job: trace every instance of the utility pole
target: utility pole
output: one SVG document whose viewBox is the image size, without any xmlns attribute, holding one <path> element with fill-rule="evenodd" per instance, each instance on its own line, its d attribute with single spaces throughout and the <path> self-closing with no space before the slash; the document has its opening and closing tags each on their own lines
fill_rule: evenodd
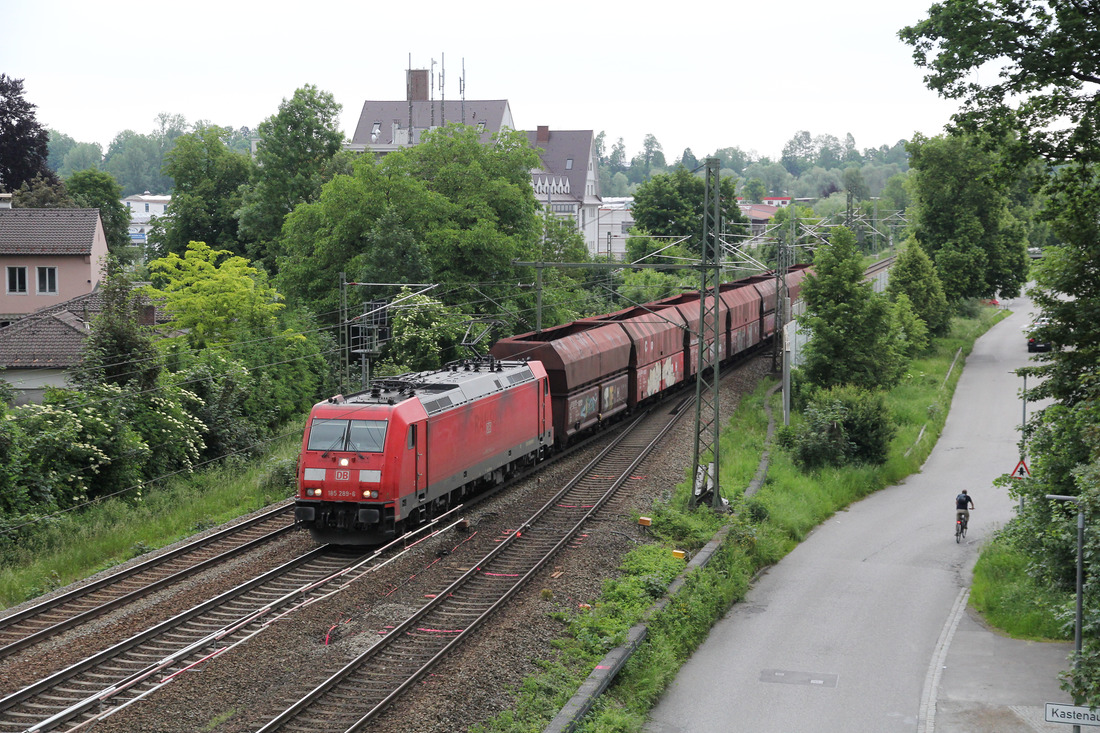
<svg viewBox="0 0 1100 733">
<path fill-rule="evenodd" d="M 344 388 L 348 381 L 350 362 L 349 323 L 347 308 L 347 284 L 345 272 L 340 272 L 340 322 L 341 326 L 339 336 L 343 354 L 343 362 L 341 370 L 341 391 L 345 391 Z"/>
<path fill-rule="evenodd" d="M 721 496 L 719 481 L 719 445 L 720 431 L 719 408 L 719 287 L 719 235 L 721 231 L 721 219 L 719 173 L 719 159 L 706 158 L 706 180 L 704 198 L 702 255 L 699 296 L 700 308 L 700 330 L 697 354 L 695 417 L 695 437 L 692 474 L 694 482 L 691 498 L 692 507 L 707 502 L 715 511 L 726 506 Z"/>
</svg>

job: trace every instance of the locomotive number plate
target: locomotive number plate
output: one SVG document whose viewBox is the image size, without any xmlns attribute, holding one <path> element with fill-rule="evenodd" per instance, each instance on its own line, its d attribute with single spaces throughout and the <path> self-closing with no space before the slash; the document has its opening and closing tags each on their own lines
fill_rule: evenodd
<svg viewBox="0 0 1100 733">
<path fill-rule="evenodd" d="M 334 476 L 335 480 L 340 481 L 349 481 L 351 477 L 351 470 L 334 470 Z"/>
<path fill-rule="evenodd" d="M 357 498 L 357 493 L 355 490 L 345 489 L 341 489 L 337 490 L 329 490 L 328 495 L 334 498 Z"/>
</svg>

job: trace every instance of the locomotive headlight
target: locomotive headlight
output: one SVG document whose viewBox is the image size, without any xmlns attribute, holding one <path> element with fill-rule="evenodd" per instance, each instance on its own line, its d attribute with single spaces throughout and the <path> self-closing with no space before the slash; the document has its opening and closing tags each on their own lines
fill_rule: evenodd
<svg viewBox="0 0 1100 733">
<path fill-rule="evenodd" d="M 364 490 L 362 494 L 364 499 L 378 499 L 378 491 Z"/>
<path fill-rule="evenodd" d="M 346 458 L 341 458 L 339 462 L 339 465 L 343 467 L 349 465 L 349 460 Z"/>
</svg>

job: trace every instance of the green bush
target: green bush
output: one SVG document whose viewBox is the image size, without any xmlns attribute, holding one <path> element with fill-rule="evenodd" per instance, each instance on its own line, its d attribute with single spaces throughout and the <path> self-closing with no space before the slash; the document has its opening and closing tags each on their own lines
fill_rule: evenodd
<svg viewBox="0 0 1100 733">
<path fill-rule="evenodd" d="M 851 463 L 883 464 L 886 460 L 889 444 L 897 430 L 882 393 L 851 386 L 839 386 L 818 392 L 806 407 L 801 424 L 796 428 L 779 431 L 778 443 L 790 451 L 795 462 L 802 470 L 813 470 L 826 466 L 841 466 Z"/>
</svg>

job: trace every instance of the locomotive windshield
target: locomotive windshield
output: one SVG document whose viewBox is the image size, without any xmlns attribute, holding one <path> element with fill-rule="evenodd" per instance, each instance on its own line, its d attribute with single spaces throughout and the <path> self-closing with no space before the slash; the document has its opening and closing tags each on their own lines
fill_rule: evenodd
<svg viewBox="0 0 1100 733">
<path fill-rule="evenodd" d="M 314 419 L 310 427 L 307 449 L 318 451 L 341 451 L 382 453 L 387 426 L 387 420 L 360 420 Z"/>
</svg>

